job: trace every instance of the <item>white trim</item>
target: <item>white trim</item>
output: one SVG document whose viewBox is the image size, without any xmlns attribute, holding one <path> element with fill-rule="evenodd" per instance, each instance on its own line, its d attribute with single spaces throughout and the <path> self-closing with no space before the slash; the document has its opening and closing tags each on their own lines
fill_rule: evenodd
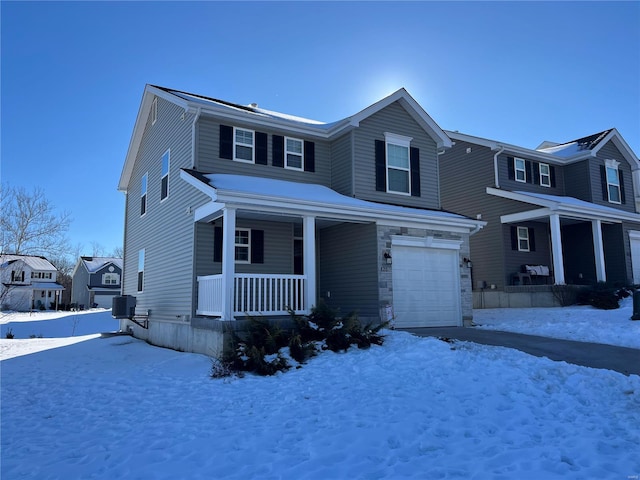
<svg viewBox="0 0 640 480">
<path fill-rule="evenodd" d="M 391 242 L 392 246 L 402 246 L 421 247 L 441 249 L 452 250 L 460 250 L 463 241 L 461 240 L 446 239 L 436 238 L 432 236 L 421 237 L 397 235 L 391 235 Z"/>
<path fill-rule="evenodd" d="M 606 266 L 605 262 L 603 242 L 601 222 L 600 220 L 591 220 L 594 251 L 596 274 L 597 281 L 602 282 L 606 282 Z"/>
<path fill-rule="evenodd" d="M 250 129 L 238 127 L 233 126 L 233 160 L 244 163 L 255 163 L 255 131 Z M 252 141 L 251 145 L 245 143 L 241 143 L 237 142 L 236 135 L 237 131 L 246 132 L 250 132 L 252 137 Z M 251 160 L 240 158 L 236 155 L 236 150 L 237 146 L 239 146 L 247 148 L 251 147 Z"/>
<path fill-rule="evenodd" d="M 551 169 L 549 164 L 540 162 L 539 165 L 539 182 L 540 186 L 545 187 L 551 187 Z M 542 172 L 543 167 L 547 167 L 547 172 L 546 174 Z M 547 179 L 547 183 L 543 183 L 543 178 L 546 177 Z"/>
<path fill-rule="evenodd" d="M 526 167 L 526 160 L 522 158 L 516 157 L 514 157 L 514 178 L 516 182 L 525 183 L 526 183 L 527 176 Z M 523 176 L 522 180 L 518 178 L 518 172 L 522 172 Z M 520 170 L 518 167 L 518 161 L 522 162 L 522 167 Z"/>
<path fill-rule="evenodd" d="M 151 104 L 151 124 L 153 125 L 156 123 L 157 119 L 157 111 L 158 113 L 157 106 L 157 102 L 158 98 L 159 97 L 155 96 Z"/>
<path fill-rule="evenodd" d="M 410 143 L 413 138 L 386 132 L 385 133 L 385 150 L 386 186 L 386 192 L 406 196 L 411 196 L 411 160 Z M 389 147 L 390 145 L 407 150 L 406 151 L 407 161 L 407 167 L 395 166 L 391 166 L 389 163 Z M 408 191 L 404 191 L 392 190 L 390 186 L 390 170 L 394 170 L 407 173 L 407 185 Z"/>
<path fill-rule="evenodd" d="M 236 227 L 234 231 L 234 260 L 236 264 L 251 264 L 251 228 L 244 228 Z M 247 252 L 247 260 L 238 260 L 236 253 L 237 248 L 246 248 Z M 247 232 L 247 244 L 240 243 L 240 244 L 235 241 L 238 232 Z"/>
<path fill-rule="evenodd" d="M 284 168 L 297 171 L 304 171 L 305 162 L 304 153 L 304 140 L 297 138 L 285 136 L 284 139 Z M 291 154 L 300 157 L 300 167 L 294 167 L 288 165 L 288 156 L 289 152 L 287 146 L 287 140 L 295 141 L 296 142 L 300 142 L 301 149 L 300 153 L 291 151 Z"/>
<path fill-rule="evenodd" d="M 622 187 L 620 181 L 619 168 L 620 162 L 612 159 L 605 159 L 605 180 L 607 187 L 607 198 L 609 203 L 618 204 L 622 204 Z M 609 170 L 615 171 L 615 175 L 617 183 L 613 183 L 609 181 L 609 176 L 608 174 Z M 613 200 L 611 196 L 611 187 L 617 188 L 617 191 L 619 200 Z"/>
<path fill-rule="evenodd" d="M 518 251 L 523 252 L 530 252 L 531 250 L 530 240 L 529 233 L 529 227 L 518 226 L 516 227 L 517 235 L 517 243 Z M 521 246 L 521 241 L 526 242 L 526 248 Z M 525 234 L 523 237 L 520 232 L 524 232 Z"/>
<path fill-rule="evenodd" d="M 390 143 L 397 144 L 395 145 L 410 147 L 410 144 L 413 139 L 414 138 L 389 132 L 384 132 L 385 142 Z"/>
</svg>

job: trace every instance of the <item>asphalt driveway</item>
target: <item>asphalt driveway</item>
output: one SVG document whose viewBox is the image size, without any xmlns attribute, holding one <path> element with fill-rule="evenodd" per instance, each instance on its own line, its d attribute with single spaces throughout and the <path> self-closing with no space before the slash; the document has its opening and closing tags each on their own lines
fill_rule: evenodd
<svg viewBox="0 0 640 480">
<path fill-rule="evenodd" d="M 419 336 L 447 338 L 473 342 L 486 345 L 499 346 L 517 349 L 529 354 L 554 360 L 595 368 L 614 370 L 627 375 L 633 374 L 640 375 L 640 349 L 592 343 L 564 340 L 538 336 L 507 332 L 480 329 L 472 327 L 432 327 L 430 328 L 412 328 L 400 329 Z"/>
</svg>

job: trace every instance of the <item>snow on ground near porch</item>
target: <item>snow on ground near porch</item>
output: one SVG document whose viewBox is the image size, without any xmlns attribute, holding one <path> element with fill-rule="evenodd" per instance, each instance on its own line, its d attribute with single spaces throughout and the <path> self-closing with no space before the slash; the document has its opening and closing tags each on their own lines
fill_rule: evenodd
<svg viewBox="0 0 640 480">
<path fill-rule="evenodd" d="M 483 329 L 498 330 L 571 340 L 599 343 L 636 348 L 640 349 L 640 321 L 629 320 L 633 313 L 633 299 L 629 297 L 620 301 L 620 308 L 613 310 L 600 310 L 587 306 L 573 306 L 561 308 L 483 309 L 485 310 L 474 310 L 474 324 Z"/>
<path fill-rule="evenodd" d="M 136 478 L 172 479 L 251 478 L 269 479 L 408 478 L 516 478 L 533 479 L 636 478 L 640 473 L 640 376 L 582 367 L 531 356 L 515 350 L 459 342 L 451 344 L 432 338 L 416 338 L 405 332 L 389 332 L 384 346 L 338 354 L 327 351 L 297 370 L 267 378 L 251 376 L 216 380 L 209 378 L 210 360 L 204 356 L 157 348 L 127 336 L 104 338 L 94 335 L 69 338 L 69 316 L 41 320 L 40 313 L 31 318 L 41 329 L 29 328 L 18 313 L 8 322 L 1 320 L 3 330 L 24 328 L 25 337 L 44 330 L 44 322 L 50 322 L 51 334 L 59 327 L 59 338 L 1 339 L 1 479 Z M 635 335 L 625 310 L 605 312 L 588 309 L 595 323 L 608 319 L 620 338 Z M 95 325 L 94 333 L 118 327 L 107 311 L 82 313 L 81 318 Z M 540 322 L 571 323 L 564 309 L 543 309 Z M 527 310 L 518 309 L 516 319 L 528 318 Z M 39 351 L 42 342 L 49 342 L 48 349 Z M 85 340 L 66 346 L 71 339 Z"/>
</svg>

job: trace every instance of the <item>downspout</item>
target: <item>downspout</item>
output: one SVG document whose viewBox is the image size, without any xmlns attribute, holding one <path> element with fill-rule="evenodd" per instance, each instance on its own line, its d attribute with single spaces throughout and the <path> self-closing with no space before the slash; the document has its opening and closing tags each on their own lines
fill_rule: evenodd
<svg viewBox="0 0 640 480">
<path fill-rule="evenodd" d="M 499 189 L 500 188 L 499 181 L 498 160 L 498 156 L 504 151 L 504 146 L 500 146 L 499 150 L 494 154 L 493 162 L 494 164 L 494 172 L 495 188 Z"/>
<path fill-rule="evenodd" d="M 196 124 L 201 114 L 201 107 L 197 107 L 196 114 L 192 123 L 192 142 L 191 146 L 192 150 L 192 157 L 191 168 L 194 169 L 196 168 L 196 153 L 195 149 L 196 145 Z"/>
</svg>

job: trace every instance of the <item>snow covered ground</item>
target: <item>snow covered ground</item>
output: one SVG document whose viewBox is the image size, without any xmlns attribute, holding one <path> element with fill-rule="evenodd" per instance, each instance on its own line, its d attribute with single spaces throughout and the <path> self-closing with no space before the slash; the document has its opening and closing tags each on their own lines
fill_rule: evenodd
<svg viewBox="0 0 640 480">
<path fill-rule="evenodd" d="M 209 358 L 155 347 L 126 336 L 103 338 L 95 333 L 118 328 L 108 311 L 96 311 L 59 317 L 39 313 L 31 317 L 19 314 L 1 318 L 1 479 L 103 479 L 220 479 L 460 478 L 485 479 L 628 479 L 640 476 L 640 377 L 556 362 L 509 349 L 462 342 L 451 344 L 432 338 L 416 338 L 405 332 L 389 331 L 384 345 L 340 354 L 325 352 L 299 369 L 272 377 L 211 379 Z M 502 323 L 537 334 L 549 334 L 565 329 L 573 338 L 626 344 L 639 335 L 625 308 L 609 312 L 580 307 L 567 309 L 476 311 L 476 322 L 496 327 Z M 4 339 L 8 327 L 17 337 L 13 340 Z M 593 333 L 604 329 L 616 331 L 613 335 Z"/>
</svg>

